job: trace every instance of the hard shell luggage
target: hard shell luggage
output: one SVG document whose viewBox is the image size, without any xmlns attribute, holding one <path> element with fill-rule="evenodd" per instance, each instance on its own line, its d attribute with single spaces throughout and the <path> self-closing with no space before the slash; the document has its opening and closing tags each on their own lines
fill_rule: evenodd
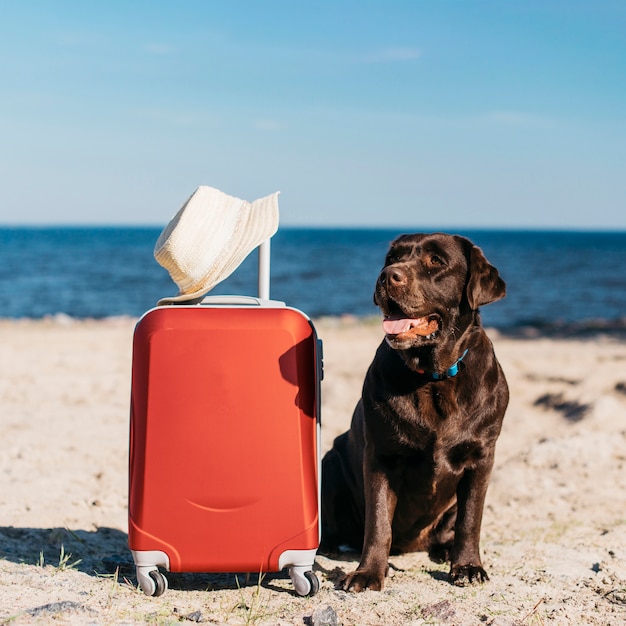
<svg viewBox="0 0 626 626">
<path fill-rule="evenodd" d="M 147 595 L 160 595 L 167 587 L 167 580 L 158 567 L 174 572 L 277 572 L 287 567 L 298 595 L 313 595 L 320 586 L 312 568 L 319 543 L 319 459 L 321 344 L 306 314 L 266 298 L 216 296 L 204 298 L 199 304 L 162 306 L 149 310 L 137 323 L 133 340 L 129 475 L 129 545 L 135 562 L 138 582 Z M 259 296 L 269 295 L 267 248 L 263 246 L 259 266 Z"/>
</svg>

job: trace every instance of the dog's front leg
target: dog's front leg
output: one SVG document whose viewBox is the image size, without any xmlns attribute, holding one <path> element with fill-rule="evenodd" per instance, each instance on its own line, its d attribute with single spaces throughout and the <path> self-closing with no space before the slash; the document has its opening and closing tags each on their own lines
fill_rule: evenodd
<svg viewBox="0 0 626 626">
<path fill-rule="evenodd" d="M 455 537 L 451 557 L 451 567 L 448 580 L 453 584 L 460 586 L 477 582 L 481 583 L 490 580 L 482 565 L 479 548 L 482 517 L 486 493 L 493 463 L 493 454 L 473 468 L 466 471 L 457 488 L 457 517 L 455 527 Z"/>
<path fill-rule="evenodd" d="M 388 569 L 388 560 L 392 539 L 392 522 L 397 500 L 397 495 L 390 485 L 388 475 L 381 466 L 373 453 L 366 447 L 363 466 L 363 471 L 365 498 L 365 528 L 363 548 L 360 563 L 357 569 L 345 577 L 342 584 L 343 589 L 360 592 L 367 588 L 378 591 L 382 590 Z"/>
</svg>

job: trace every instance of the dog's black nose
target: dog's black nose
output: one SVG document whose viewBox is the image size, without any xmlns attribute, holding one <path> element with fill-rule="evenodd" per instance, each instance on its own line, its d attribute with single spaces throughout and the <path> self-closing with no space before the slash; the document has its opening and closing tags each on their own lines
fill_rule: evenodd
<svg viewBox="0 0 626 626">
<path fill-rule="evenodd" d="M 392 265 L 384 268 L 380 275 L 379 280 L 381 284 L 386 284 L 392 287 L 402 287 L 406 285 L 408 281 L 408 277 L 406 271 L 399 266 Z"/>
</svg>

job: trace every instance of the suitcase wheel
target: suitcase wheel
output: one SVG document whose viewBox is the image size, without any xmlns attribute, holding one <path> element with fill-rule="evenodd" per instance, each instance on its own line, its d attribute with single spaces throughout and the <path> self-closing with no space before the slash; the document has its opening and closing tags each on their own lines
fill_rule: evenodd
<svg viewBox="0 0 626 626">
<path fill-rule="evenodd" d="M 167 590 L 168 586 L 167 578 L 156 568 L 147 570 L 147 572 L 145 567 L 137 567 L 137 578 L 142 590 L 146 595 L 156 597 L 160 596 Z"/>
<path fill-rule="evenodd" d="M 319 579 L 315 573 L 311 571 L 307 571 L 304 575 L 310 583 L 310 589 L 307 595 L 311 596 L 315 595 L 319 591 L 320 585 Z"/>
<path fill-rule="evenodd" d="M 289 572 L 296 592 L 299 596 L 313 596 L 319 591 L 320 585 L 318 577 L 313 571 L 309 570 L 303 572 L 301 567 L 292 567 Z"/>
</svg>

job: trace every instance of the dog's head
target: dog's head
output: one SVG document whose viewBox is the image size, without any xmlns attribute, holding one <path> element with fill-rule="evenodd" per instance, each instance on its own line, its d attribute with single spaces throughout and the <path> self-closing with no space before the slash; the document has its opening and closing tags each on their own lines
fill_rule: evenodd
<svg viewBox="0 0 626 626">
<path fill-rule="evenodd" d="M 486 259 L 481 250 L 465 237 L 436 233 L 403 235 L 393 241 L 387 254 L 384 266 L 377 280 L 374 299 L 384 315 L 383 325 L 387 342 L 393 349 L 406 350 L 428 346 L 434 347 L 443 342 L 458 338 L 470 324 L 478 320 L 477 308 L 505 297 L 505 284 L 498 272 Z"/>
</svg>

